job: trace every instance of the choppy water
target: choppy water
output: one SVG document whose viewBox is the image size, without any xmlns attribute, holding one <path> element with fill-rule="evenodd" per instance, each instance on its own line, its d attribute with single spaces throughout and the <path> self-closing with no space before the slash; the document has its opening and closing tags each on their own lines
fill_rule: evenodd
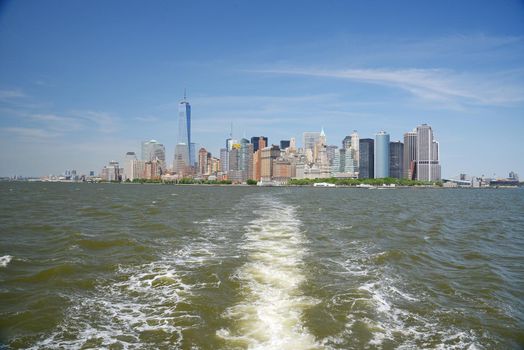
<svg viewBox="0 0 524 350">
<path fill-rule="evenodd" d="M 521 349 L 524 344 L 524 190 L 465 190 L 423 189 L 371 190 L 361 189 L 222 187 L 150 185 L 0 183 L 0 348 L 69 349 L 88 348 L 139 349 Z"/>
</svg>

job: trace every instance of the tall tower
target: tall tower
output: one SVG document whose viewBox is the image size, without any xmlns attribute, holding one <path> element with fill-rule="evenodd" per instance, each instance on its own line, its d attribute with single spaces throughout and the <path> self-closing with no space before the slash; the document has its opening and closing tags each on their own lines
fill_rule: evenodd
<svg viewBox="0 0 524 350">
<path fill-rule="evenodd" d="M 416 166 L 417 180 L 428 181 L 441 180 L 441 171 L 439 161 L 439 143 L 435 141 L 431 127 L 425 123 L 416 128 L 417 138 L 417 144 L 416 149 L 417 157 Z"/>
<path fill-rule="evenodd" d="M 375 137 L 375 149 L 374 164 L 375 178 L 384 178 L 389 177 L 389 148 L 390 138 L 389 134 L 384 131 L 378 132 Z"/>
<path fill-rule="evenodd" d="M 359 167 L 359 178 L 374 178 L 374 139 L 365 138 L 367 139 L 359 139 L 359 160 L 360 158 Z"/>
<path fill-rule="evenodd" d="M 403 178 L 414 180 L 415 178 L 415 167 L 417 156 L 417 133 L 415 129 L 414 131 L 405 133 L 404 136 L 404 143 L 403 166 Z"/>
<path fill-rule="evenodd" d="M 403 176 L 403 166 L 404 144 L 400 141 L 396 142 L 390 142 L 390 154 L 389 161 L 390 173 L 390 177 L 395 178 L 401 179 Z"/>
<path fill-rule="evenodd" d="M 174 166 L 175 173 L 184 173 L 194 162 L 195 157 L 194 152 L 194 147 L 191 146 L 191 107 L 189 103 L 186 99 L 186 96 L 184 92 L 184 99 L 179 103 L 178 110 L 178 136 L 177 143 L 175 147 Z"/>
</svg>

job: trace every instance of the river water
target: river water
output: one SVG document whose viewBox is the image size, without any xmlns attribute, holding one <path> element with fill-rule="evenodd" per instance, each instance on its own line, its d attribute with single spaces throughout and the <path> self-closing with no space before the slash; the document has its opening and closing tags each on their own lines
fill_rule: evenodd
<svg viewBox="0 0 524 350">
<path fill-rule="evenodd" d="M 265 188 L 234 186 L 215 187 L 197 186 L 41 183 L 0 183 L 0 348 L 67 349 L 92 348 L 123 349 L 522 349 L 524 342 L 524 189 L 478 190 L 440 189 L 407 189 L 379 190 L 336 188 Z"/>
</svg>

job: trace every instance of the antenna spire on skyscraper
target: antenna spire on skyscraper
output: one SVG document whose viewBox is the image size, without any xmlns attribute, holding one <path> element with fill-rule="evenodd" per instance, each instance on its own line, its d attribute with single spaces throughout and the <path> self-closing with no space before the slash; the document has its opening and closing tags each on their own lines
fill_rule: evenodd
<svg viewBox="0 0 524 350">
<path fill-rule="evenodd" d="M 186 101 L 186 88 L 184 88 L 184 101 Z"/>
</svg>

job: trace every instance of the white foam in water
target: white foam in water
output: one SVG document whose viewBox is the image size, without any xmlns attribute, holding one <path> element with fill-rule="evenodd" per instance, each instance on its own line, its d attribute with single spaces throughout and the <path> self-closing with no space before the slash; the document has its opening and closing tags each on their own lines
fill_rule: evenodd
<svg viewBox="0 0 524 350">
<path fill-rule="evenodd" d="M 137 266 L 121 266 L 117 274 L 116 282 L 99 287 L 93 294 L 72 300 L 74 304 L 67 310 L 65 319 L 55 332 L 36 344 L 33 349 L 47 348 L 76 349 L 85 347 L 92 348 L 113 348 L 134 349 L 159 347 L 164 348 L 182 348 L 183 330 L 198 327 L 201 321 L 200 316 L 190 310 L 179 310 L 178 304 L 189 303 L 191 296 L 201 288 L 217 288 L 221 285 L 218 276 L 214 282 L 202 282 L 189 285 L 184 282 L 184 277 L 191 273 L 188 269 L 200 266 L 216 256 L 212 245 L 206 240 L 191 242 L 177 251 L 166 253 L 160 260 Z M 149 344 L 143 338 L 149 332 L 154 335 L 154 343 Z"/>
<path fill-rule="evenodd" d="M 353 327 L 357 321 L 365 322 L 372 335 L 367 345 L 373 348 L 381 348 L 386 341 L 394 341 L 398 349 L 434 348 L 441 349 L 475 349 L 482 348 L 478 342 L 478 336 L 470 330 L 462 330 L 450 325 L 441 324 L 438 315 L 421 315 L 409 311 L 404 305 L 411 303 L 425 303 L 424 296 L 414 296 L 405 290 L 401 277 L 394 275 L 386 266 L 373 264 L 373 260 L 378 256 L 384 255 L 385 252 L 372 254 L 368 251 L 374 247 L 355 247 L 350 258 L 344 261 L 331 261 L 332 266 L 344 266 L 349 275 L 361 279 L 361 285 L 357 287 L 358 293 L 348 293 L 335 296 L 332 300 L 333 304 L 342 307 L 347 307 L 351 310 L 347 317 L 347 323 L 344 331 L 340 334 L 329 337 L 323 340 L 323 344 L 335 346 L 353 336 Z M 362 304 L 357 309 L 353 309 L 357 301 Z M 447 312 L 442 309 L 437 312 Z"/>
<path fill-rule="evenodd" d="M 5 255 L 0 257 L 0 267 L 7 267 L 7 266 L 11 261 L 13 257 L 9 255 Z"/>
<path fill-rule="evenodd" d="M 226 311 L 224 316 L 234 323 L 230 329 L 217 330 L 217 335 L 231 342 L 233 347 L 246 347 L 250 349 L 312 349 L 320 347 L 313 336 L 307 332 L 301 321 L 301 317 L 305 309 L 315 304 L 317 301 L 302 294 L 300 288 L 305 279 L 302 259 L 306 252 L 303 246 L 305 240 L 300 230 L 300 222 L 296 219 L 293 207 L 271 202 L 255 214 L 261 215 L 246 227 L 244 248 L 247 252 L 248 262 L 237 271 L 236 277 L 241 281 L 243 288 L 242 296 L 244 300 Z"/>
</svg>

